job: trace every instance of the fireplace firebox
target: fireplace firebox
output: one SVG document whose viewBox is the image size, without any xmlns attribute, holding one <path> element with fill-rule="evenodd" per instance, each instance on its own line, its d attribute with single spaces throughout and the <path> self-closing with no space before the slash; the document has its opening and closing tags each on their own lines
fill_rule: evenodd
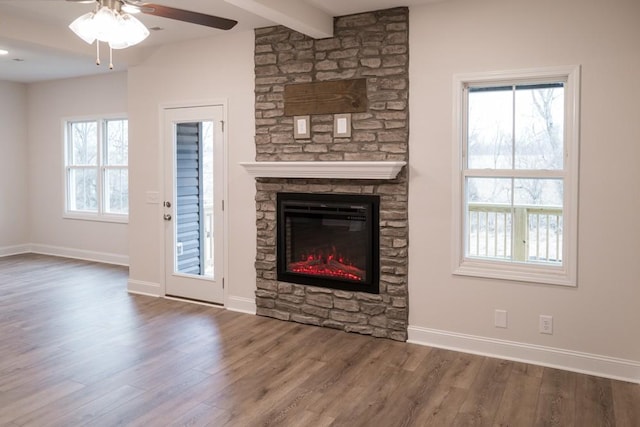
<svg viewBox="0 0 640 427">
<path fill-rule="evenodd" d="M 295 193 L 277 193 L 277 280 L 286 282 L 344 290 L 379 294 L 379 196 L 359 195 Z"/>
</svg>

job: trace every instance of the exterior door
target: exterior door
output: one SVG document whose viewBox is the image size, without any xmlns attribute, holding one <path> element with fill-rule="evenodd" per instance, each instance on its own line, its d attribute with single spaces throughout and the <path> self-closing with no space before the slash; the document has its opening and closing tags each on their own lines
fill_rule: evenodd
<svg viewBox="0 0 640 427">
<path fill-rule="evenodd" d="M 165 233 L 165 295 L 215 303 L 224 303 L 223 282 L 223 215 L 224 143 L 223 124 L 224 110 L 222 105 L 164 109 L 165 185 L 165 200 L 163 204 Z"/>
</svg>

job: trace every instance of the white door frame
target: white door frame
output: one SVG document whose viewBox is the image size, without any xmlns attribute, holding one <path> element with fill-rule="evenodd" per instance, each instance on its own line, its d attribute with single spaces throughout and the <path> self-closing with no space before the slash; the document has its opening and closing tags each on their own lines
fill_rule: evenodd
<svg viewBox="0 0 640 427">
<path fill-rule="evenodd" d="M 226 280 L 227 274 L 229 270 L 228 247 L 228 192 L 228 102 L 226 98 L 213 98 L 215 99 L 188 101 L 171 103 L 160 103 L 158 113 L 159 121 L 159 159 L 160 163 L 159 172 L 159 178 L 162 198 L 163 202 L 166 193 L 165 182 L 165 166 L 166 162 L 165 139 L 167 136 L 165 131 L 164 114 L 166 110 L 172 109 L 213 106 L 221 106 L 223 109 L 223 151 L 222 170 L 223 181 L 222 185 L 224 209 L 223 210 L 223 242 L 222 246 L 223 256 L 223 305 L 226 306 L 228 299 L 228 284 Z M 166 298 L 174 298 L 166 295 L 166 260 L 165 251 L 166 243 L 165 222 L 162 217 L 164 213 L 162 202 L 158 205 L 160 208 L 157 213 L 159 222 L 159 232 L 162 237 L 162 249 L 160 267 L 160 275 L 161 279 L 160 284 L 161 297 Z"/>
</svg>

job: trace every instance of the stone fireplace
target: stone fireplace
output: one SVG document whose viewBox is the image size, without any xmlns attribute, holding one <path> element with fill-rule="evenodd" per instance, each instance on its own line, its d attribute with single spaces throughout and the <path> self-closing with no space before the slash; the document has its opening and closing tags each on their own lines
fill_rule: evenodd
<svg viewBox="0 0 640 427">
<path fill-rule="evenodd" d="M 408 226 L 407 213 L 408 180 L 406 167 L 398 173 L 383 178 L 361 175 L 357 167 L 346 174 L 257 174 L 256 206 L 257 210 L 256 302 L 258 315 L 403 341 L 407 339 L 408 313 L 407 277 Z M 282 163 L 284 172 L 297 163 L 358 165 L 368 162 L 408 162 L 408 8 L 392 9 L 335 18 L 334 38 L 315 40 L 282 26 L 257 29 L 255 33 L 256 165 Z M 298 228 L 296 236 L 287 235 L 287 221 L 277 227 L 279 202 L 285 193 L 329 197 L 328 210 L 351 198 L 358 200 L 375 200 L 377 213 L 376 255 L 363 262 L 365 255 L 341 240 L 336 243 L 343 249 L 317 248 L 313 250 L 301 243 L 296 244 L 300 254 L 287 253 L 286 240 L 312 233 L 311 223 L 288 223 Z M 289 84 L 318 82 L 354 78 L 366 78 L 367 111 L 351 114 L 351 137 L 335 137 L 332 114 L 311 115 L 309 138 L 294 139 L 293 118 L 284 114 L 284 87 Z M 362 204 L 357 201 L 347 205 L 355 207 L 353 219 L 333 217 L 334 221 L 315 221 L 321 233 L 336 236 L 350 227 L 358 230 Z M 347 278 L 336 285 L 327 272 L 334 268 Z M 306 267 L 312 272 L 301 284 L 296 278 Z M 350 238 L 367 240 L 361 234 L 353 233 Z M 310 196 L 301 196 L 303 203 Z"/>
</svg>

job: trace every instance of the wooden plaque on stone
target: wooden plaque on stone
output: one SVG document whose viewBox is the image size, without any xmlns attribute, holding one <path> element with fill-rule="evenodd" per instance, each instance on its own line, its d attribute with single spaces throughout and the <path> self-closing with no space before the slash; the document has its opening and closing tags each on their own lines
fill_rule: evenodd
<svg viewBox="0 0 640 427">
<path fill-rule="evenodd" d="M 292 116 L 324 114 L 367 112 L 368 107 L 366 79 L 361 79 L 355 79 L 294 84 L 286 85 L 284 89 L 284 112 L 286 116 Z"/>
</svg>

